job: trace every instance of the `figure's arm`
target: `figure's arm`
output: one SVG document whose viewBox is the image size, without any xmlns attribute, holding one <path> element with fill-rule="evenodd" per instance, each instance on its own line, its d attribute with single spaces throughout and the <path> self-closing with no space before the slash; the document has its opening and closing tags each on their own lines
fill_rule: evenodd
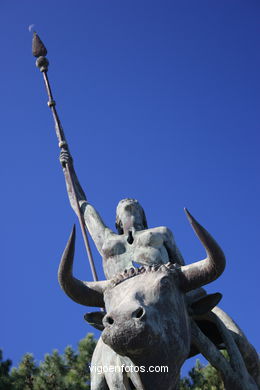
<svg viewBox="0 0 260 390">
<path fill-rule="evenodd" d="M 112 232 L 104 223 L 98 212 L 97 212 L 93 206 L 86 201 L 82 202 L 81 203 L 81 211 L 84 217 L 85 223 L 90 234 L 92 238 L 95 243 L 97 250 L 101 253 L 99 254 L 103 255 L 102 250 L 103 245 L 106 238 L 106 234 L 108 233 L 112 233 Z"/>
<path fill-rule="evenodd" d="M 185 265 L 185 263 L 180 251 L 179 250 L 175 242 L 175 240 L 171 231 L 167 228 L 165 228 L 165 237 L 164 244 L 168 253 L 169 257 L 170 260 L 176 262 L 181 265 Z"/>
<path fill-rule="evenodd" d="M 74 187 L 77 199 L 80 206 L 84 202 L 86 202 L 86 196 L 78 180 L 76 173 L 74 169 L 73 162 L 72 158 L 70 154 L 67 150 L 62 150 L 60 154 L 60 162 L 62 166 L 66 184 L 67 191 L 69 199 L 71 206 L 75 212 L 76 214 L 77 212 L 76 203 L 71 186 L 71 183 L 69 175 L 68 170 L 66 167 L 67 164 L 71 165 L 70 166 L 70 171 L 71 177 Z"/>
<path fill-rule="evenodd" d="M 81 212 L 84 217 L 85 223 L 90 234 L 99 252 L 100 252 L 104 242 L 105 236 L 105 231 L 109 230 L 104 223 L 100 216 L 94 208 L 94 207 L 87 202 L 86 196 L 80 184 L 73 166 L 71 155 L 67 150 L 62 150 L 60 156 L 60 161 L 63 168 L 67 190 L 67 191 L 71 206 L 76 213 L 76 201 L 74 198 L 72 191 L 71 184 L 66 164 L 70 163 L 70 170 L 71 176 L 79 205 Z"/>
</svg>

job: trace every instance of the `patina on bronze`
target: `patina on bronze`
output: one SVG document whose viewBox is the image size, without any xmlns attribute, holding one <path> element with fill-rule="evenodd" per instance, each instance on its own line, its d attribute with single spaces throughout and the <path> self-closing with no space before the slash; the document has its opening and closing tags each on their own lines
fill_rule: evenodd
<svg viewBox="0 0 260 390">
<path fill-rule="evenodd" d="M 186 265 L 176 245 L 172 232 L 165 226 L 149 228 L 144 211 L 137 200 L 128 198 L 120 201 L 117 208 L 116 221 L 117 234 L 107 227 L 94 207 L 89 203 L 77 177 L 55 106 L 47 76 L 48 62 L 45 56 L 47 51 L 36 33 L 34 37 L 33 50 L 37 58 L 37 65 L 43 74 L 49 98 L 48 104 L 52 111 L 61 150 L 60 159 L 63 169 L 68 193 L 71 205 L 80 219 L 81 225 L 86 225 L 95 244 L 102 257 L 105 276 L 109 280 L 86 282 L 76 279 L 73 275 L 73 261 L 75 241 L 75 227 L 73 230 L 63 254 L 58 273 L 59 283 L 66 294 L 77 303 L 87 306 L 105 308 L 107 312 L 94 312 L 85 314 L 85 318 L 90 324 L 103 332 L 98 342 L 92 358 L 92 366 L 103 367 L 122 365 L 147 368 L 144 372 L 131 371 L 99 372 L 91 371 L 91 390 L 149 390 L 154 389 L 177 390 L 181 365 L 189 357 L 201 353 L 220 372 L 227 390 L 256 390 L 260 388 L 260 367 L 258 355 L 239 327 L 226 313 L 216 306 L 222 297 L 220 293 L 208 294 L 202 287 L 218 278 L 225 269 L 225 257 L 220 247 L 207 231 L 186 211 L 188 219 L 206 251 L 206 258 Z M 164 365 L 170 369 L 166 372 L 150 372 L 146 370 L 151 366 Z M 229 360 L 224 358 L 218 349 L 227 349 Z M 133 261 L 141 266 L 133 268 Z"/>
<path fill-rule="evenodd" d="M 53 96 L 49 80 L 47 75 L 49 63 L 48 59 L 45 57 L 47 54 L 47 50 L 43 43 L 35 31 L 33 35 L 32 47 L 32 51 L 33 55 L 37 58 L 36 65 L 40 70 L 42 72 L 48 96 L 48 105 L 52 112 L 55 125 L 55 129 L 61 151 L 62 152 L 69 152 L 69 148 L 65 136 L 56 108 L 56 103 Z M 93 277 L 96 282 L 98 279 L 88 238 L 85 225 L 80 209 L 77 196 L 75 189 L 74 183 L 72 179 L 73 163 L 72 157 L 63 165 L 65 171 L 68 178 L 70 188 L 74 201 L 76 210 L 75 211 L 78 217 L 84 241 L 89 260 L 90 265 Z"/>
<path fill-rule="evenodd" d="M 83 282 L 73 277 L 73 263 L 75 239 L 75 228 L 72 232 L 62 257 L 59 269 L 59 282 L 65 293 L 77 303 L 88 306 L 106 307 L 106 313 L 91 313 L 85 318 L 103 332 L 93 353 L 92 366 L 123 365 L 137 367 L 145 367 L 145 371 L 131 371 L 126 379 L 125 372 L 105 372 L 96 374 L 92 372 L 91 390 L 115 389 L 126 390 L 132 389 L 141 390 L 161 389 L 166 390 L 177 390 L 181 366 L 187 358 L 200 352 L 221 374 L 226 390 L 259 390 L 259 360 L 256 352 L 242 332 L 226 314 L 215 306 L 221 298 L 221 294 L 206 295 L 201 287 L 213 281 L 221 275 L 225 267 L 225 256 L 217 243 L 205 229 L 187 212 L 188 219 L 207 253 L 206 258 L 188 265 L 181 265 L 177 263 L 157 264 L 128 269 L 109 280 L 94 282 Z M 167 372 L 150 372 L 148 368 L 157 366 L 169 367 Z M 203 327 L 203 323 L 213 327 L 211 338 Z M 218 349 L 227 349 L 230 361 L 226 360 Z"/>
</svg>

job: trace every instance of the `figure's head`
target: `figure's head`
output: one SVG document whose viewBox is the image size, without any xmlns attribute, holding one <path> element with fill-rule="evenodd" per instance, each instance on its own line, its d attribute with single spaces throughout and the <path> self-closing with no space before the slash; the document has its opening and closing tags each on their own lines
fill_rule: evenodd
<svg viewBox="0 0 260 390">
<path fill-rule="evenodd" d="M 121 200 L 118 204 L 116 211 L 116 227 L 119 234 L 125 233 L 133 228 L 136 230 L 142 230 L 148 228 L 146 217 L 143 209 L 139 202 L 135 199 L 126 198 L 126 199 Z"/>
</svg>

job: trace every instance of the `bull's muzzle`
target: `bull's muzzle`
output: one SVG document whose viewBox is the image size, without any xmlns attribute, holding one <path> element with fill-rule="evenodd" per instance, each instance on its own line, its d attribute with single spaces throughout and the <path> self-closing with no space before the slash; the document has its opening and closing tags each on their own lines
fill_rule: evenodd
<svg viewBox="0 0 260 390">
<path fill-rule="evenodd" d="M 124 313 L 114 311 L 109 313 L 105 316 L 103 320 L 103 324 L 105 328 L 102 333 L 102 337 L 103 341 L 119 354 L 124 355 L 128 352 L 134 352 L 137 350 L 142 349 L 145 337 L 146 330 L 145 311 L 144 307 L 140 306 L 134 310 L 130 310 Z"/>
<path fill-rule="evenodd" d="M 115 313 L 109 313 L 104 317 L 103 321 L 103 325 L 106 327 L 110 327 L 114 325 L 119 325 L 121 321 L 122 322 L 128 321 L 132 319 L 132 320 L 136 321 L 137 320 L 141 320 L 144 318 L 145 314 L 145 309 L 141 306 L 136 309 L 137 310 L 131 311 L 131 312 L 124 315 Z"/>
</svg>

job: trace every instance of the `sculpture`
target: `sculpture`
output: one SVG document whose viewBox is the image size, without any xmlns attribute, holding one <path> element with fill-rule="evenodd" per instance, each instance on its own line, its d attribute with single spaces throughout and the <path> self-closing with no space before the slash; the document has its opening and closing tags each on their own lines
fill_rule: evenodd
<svg viewBox="0 0 260 390">
<path fill-rule="evenodd" d="M 220 296 L 202 296 L 201 302 L 195 300 L 190 294 L 192 305 L 185 295 L 216 279 L 223 272 L 225 265 L 225 257 L 220 247 L 203 227 L 187 212 L 190 222 L 207 252 L 207 258 L 189 265 L 182 265 L 171 263 L 130 269 L 117 275 L 111 280 L 95 282 L 83 282 L 73 278 L 72 271 L 75 237 L 75 229 L 72 233 L 62 257 L 59 269 L 59 281 L 66 294 L 72 299 L 78 303 L 90 306 L 105 307 L 107 312 L 102 314 L 104 329 L 102 336 L 102 343 L 96 346 L 102 350 L 103 341 L 113 350 L 109 360 L 114 362 L 114 351 L 122 356 L 127 356 L 136 367 L 145 367 L 145 371 L 130 377 L 131 382 L 125 383 L 122 379 L 119 389 L 129 389 L 130 383 L 139 383 L 133 388 L 145 390 L 155 388 L 160 388 L 164 390 L 174 390 L 178 388 L 178 384 L 180 369 L 185 359 L 189 357 L 192 344 L 220 371 L 227 390 L 255 390 L 259 388 L 254 377 L 250 374 L 245 362 L 230 331 L 220 319 L 211 310 L 219 300 Z M 209 314 L 217 327 L 220 340 L 216 344 L 222 344 L 228 351 L 230 358 L 230 363 L 223 357 L 214 344 L 201 330 L 194 320 Z M 92 389 L 113 389 L 107 385 L 105 374 L 99 374 L 99 380 L 95 380 Z M 169 367 L 168 373 L 154 373 L 148 372 L 148 366 L 154 366 L 159 364 Z M 248 353 L 254 354 L 252 347 L 248 344 Z M 110 349 L 106 347 L 106 353 L 110 355 Z"/>
<path fill-rule="evenodd" d="M 133 265 L 132 261 L 144 265 L 163 264 L 172 261 L 181 265 L 185 265 L 183 259 L 177 247 L 171 231 L 166 227 L 159 227 L 148 229 L 145 213 L 138 201 L 134 199 L 124 199 L 119 202 L 116 213 L 116 226 L 118 235 L 105 225 L 102 219 L 94 207 L 87 202 L 85 194 L 77 177 L 72 164 L 72 178 L 77 197 L 86 226 L 103 260 L 103 267 L 106 278 L 110 279 L 116 274 L 123 271 Z M 72 208 L 76 211 L 75 199 L 71 191 L 70 181 L 65 167 L 71 161 L 71 157 L 68 151 L 65 150 L 61 152 L 60 159 L 63 169 L 65 177 L 68 194 Z"/>
<path fill-rule="evenodd" d="M 103 331 L 93 356 L 92 363 L 98 365 L 121 365 L 126 368 L 120 372 L 104 373 L 94 372 L 91 381 L 91 390 L 126 390 L 131 389 L 144 390 L 158 388 L 165 390 L 174 390 L 178 388 L 179 371 L 185 359 L 200 352 L 220 371 L 227 390 L 255 390 L 260 388 L 260 367 L 258 355 L 239 328 L 226 313 L 216 306 L 221 298 L 219 293 L 209 295 L 200 287 L 218 278 L 225 268 L 225 260 L 222 250 L 205 229 L 187 212 L 188 217 L 207 253 L 207 259 L 186 266 L 169 229 L 165 227 L 148 228 L 144 212 L 137 200 L 127 199 L 120 202 L 117 209 L 116 225 L 119 235 L 106 227 L 96 210 L 89 204 L 77 178 L 62 127 L 56 110 L 47 75 L 48 67 L 47 50 L 35 32 L 33 40 L 33 53 L 37 58 L 36 63 L 43 75 L 49 99 L 48 104 L 52 111 L 61 152 L 60 160 L 63 166 L 70 201 L 79 219 L 91 266 L 94 282 L 81 282 L 72 276 L 75 235 L 74 229 L 63 254 L 59 270 L 59 281 L 66 294 L 76 302 L 88 306 L 105 307 L 107 312 L 86 313 L 85 319 L 94 326 Z M 83 224 L 86 224 L 97 247 L 102 256 L 104 271 L 108 281 L 98 281 Z M 148 365 L 157 365 L 163 363 L 169 368 L 168 372 L 159 373 L 145 371 Z M 225 348 L 231 361 L 229 363 L 218 350 Z M 144 371 L 138 370 L 127 372 L 126 367 L 131 365 L 135 368 L 145 367 Z M 131 266 L 133 261 L 142 266 L 137 268 Z"/>
<path fill-rule="evenodd" d="M 77 196 L 86 225 L 103 259 L 103 268 L 107 279 L 112 279 L 115 275 L 131 268 L 133 259 L 137 264 L 148 266 L 157 266 L 168 263 L 184 266 L 184 261 L 180 252 L 177 247 L 171 231 L 165 227 L 160 227 L 148 229 L 145 213 L 139 203 L 132 199 L 125 199 L 119 202 L 117 209 L 116 224 L 119 234 L 116 234 L 106 226 L 93 206 L 89 204 L 77 178 L 74 168 L 72 168 L 72 176 Z M 202 335 L 219 348 L 227 347 L 223 339 L 219 326 L 219 322 L 224 323 L 225 331 L 231 333 L 236 345 L 232 350 L 232 356 L 240 354 L 248 374 L 252 376 L 258 385 L 260 384 L 260 363 L 256 352 L 243 333 L 230 317 L 218 307 L 214 308 L 222 297 L 219 293 L 207 296 L 205 290 L 194 285 L 186 296 L 190 313 L 196 307 L 193 317 L 196 312 L 193 328 L 197 329 L 196 336 L 190 346 L 188 357 L 200 353 L 203 349 L 200 343 L 201 338 L 197 328 L 196 322 L 203 331 Z M 106 360 L 103 354 L 109 355 L 108 362 L 113 358 L 115 362 L 119 357 L 115 354 L 100 340 L 97 346 L 97 351 L 94 355 L 95 365 L 105 365 Z M 95 313 L 89 313 L 84 317 L 90 324 L 101 330 L 103 329 L 102 318 Z M 64 168 L 67 189 L 71 205 L 75 210 L 75 199 L 71 192 L 69 179 Z M 122 375 L 114 375 L 110 380 L 107 374 L 105 379 L 125 388 Z M 73 161 L 68 151 L 62 151 L 60 158 L 62 166 Z M 100 384 L 101 376 L 96 377 L 93 373 L 92 377 L 95 384 L 91 387 L 96 390 L 103 388 Z M 130 380 L 134 383 L 139 383 L 137 373 L 131 373 Z M 221 249 L 217 246 L 214 251 L 219 251 L 222 259 L 221 266 L 224 270 L 224 260 Z M 192 217 L 187 213 L 194 228 L 198 226 Z M 215 366 L 214 358 L 207 356 L 208 360 Z M 212 272 L 217 272 L 217 266 L 212 267 Z M 199 267 L 201 263 L 195 263 L 194 268 Z M 120 358 L 122 363 L 126 364 L 124 359 Z M 207 250 L 207 240 L 204 243 Z M 242 382 L 240 377 L 237 382 Z M 206 312 L 204 307 L 206 301 Z M 204 337 L 204 344 L 207 344 Z M 212 280 L 218 276 L 216 274 Z M 87 306 L 91 306 L 88 301 Z M 230 388 L 234 388 L 233 384 Z"/>
</svg>

